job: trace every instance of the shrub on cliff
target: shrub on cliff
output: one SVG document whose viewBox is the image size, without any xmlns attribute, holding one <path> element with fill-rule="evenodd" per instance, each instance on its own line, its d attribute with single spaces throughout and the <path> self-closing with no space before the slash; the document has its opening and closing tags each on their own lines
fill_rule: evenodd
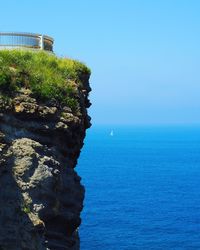
<svg viewBox="0 0 200 250">
<path fill-rule="evenodd" d="M 62 105 L 66 105 L 75 110 L 78 108 L 78 103 L 76 98 L 79 85 L 82 85 L 82 75 L 90 75 L 90 70 L 83 64 L 77 61 L 65 58 L 59 58 L 54 55 L 43 52 L 35 52 L 19 50 L 0 50 L 0 91 L 3 95 L 10 96 L 16 91 L 23 87 L 29 88 L 34 96 L 39 98 L 43 101 L 52 100 L 50 101 L 55 101 Z"/>
</svg>

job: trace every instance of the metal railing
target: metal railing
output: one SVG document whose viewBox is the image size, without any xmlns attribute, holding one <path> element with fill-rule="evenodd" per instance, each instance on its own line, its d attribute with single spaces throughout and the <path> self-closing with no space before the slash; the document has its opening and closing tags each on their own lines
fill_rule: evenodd
<svg viewBox="0 0 200 250">
<path fill-rule="evenodd" d="M 0 49 L 6 49 L 21 48 L 41 50 L 44 50 L 53 52 L 53 47 L 54 39 L 48 36 L 40 34 L 15 32 L 0 32 Z"/>
</svg>

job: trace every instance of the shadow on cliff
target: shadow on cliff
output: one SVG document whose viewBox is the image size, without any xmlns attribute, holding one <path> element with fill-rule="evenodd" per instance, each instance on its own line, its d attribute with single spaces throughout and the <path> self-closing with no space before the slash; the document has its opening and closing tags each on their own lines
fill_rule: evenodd
<svg viewBox="0 0 200 250">
<path fill-rule="evenodd" d="M 12 167 L 14 166 L 14 159 L 9 159 L 4 162 L 0 161 L 0 250 L 36 250 L 34 249 L 43 250 L 47 249 L 42 241 L 41 243 L 41 239 L 43 239 L 43 229 L 41 228 L 35 227 L 29 218 L 29 209 L 24 202 L 23 195 L 22 197 L 21 192 L 13 175 Z M 18 246 L 18 248 L 15 247 Z"/>
</svg>

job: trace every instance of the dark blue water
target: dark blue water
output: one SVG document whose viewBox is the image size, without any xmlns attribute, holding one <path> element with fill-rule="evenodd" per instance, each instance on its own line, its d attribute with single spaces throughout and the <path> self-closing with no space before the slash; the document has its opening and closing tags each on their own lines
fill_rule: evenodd
<svg viewBox="0 0 200 250">
<path fill-rule="evenodd" d="M 81 243 L 81 250 L 103 250 L 160 249 L 200 249 L 200 127 L 118 127 L 114 128 L 100 127 L 94 127 L 88 132 L 77 170 L 82 177 L 82 182 L 86 188 L 86 195 L 84 211 L 82 215 L 83 222 L 80 229 Z M 110 129 L 114 129 L 114 137 L 110 136 Z"/>
</svg>

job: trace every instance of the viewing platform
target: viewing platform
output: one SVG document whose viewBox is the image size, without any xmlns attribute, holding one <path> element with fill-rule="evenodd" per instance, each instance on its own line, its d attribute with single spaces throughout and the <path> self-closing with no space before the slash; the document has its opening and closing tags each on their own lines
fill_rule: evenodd
<svg viewBox="0 0 200 250">
<path fill-rule="evenodd" d="M 0 50 L 5 49 L 27 49 L 38 50 L 42 50 L 50 52 L 53 52 L 53 47 L 54 39 L 46 35 L 32 33 L 10 32 L 0 32 Z"/>
</svg>

